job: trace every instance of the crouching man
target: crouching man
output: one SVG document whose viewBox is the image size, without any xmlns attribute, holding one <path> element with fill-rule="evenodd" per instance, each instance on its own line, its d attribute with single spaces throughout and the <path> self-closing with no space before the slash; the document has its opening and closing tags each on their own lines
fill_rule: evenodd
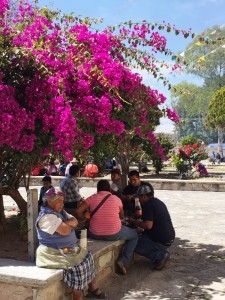
<svg viewBox="0 0 225 300">
<path fill-rule="evenodd" d="M 138 243 L 136 247 L 135 252 L 150 259 L 153 262 L 155 270 L 162 270 L 166 263 L 169 258 L 169 253 L 167 249 L 170 247 L 174 240 L 175 236 L 175 231 L 168 211 L 166 206 L 163 202 L 158 199 L 154 197 L 154 191 L 152 186 L 143 185 L 139 187 L 136 195 L 139 199 L 142 207 L 142 220 L 138 219 L 130 218 L 130 223 L 135 225 L 140 228 L 144 229 L 143 234 L 139 238 Z"/>
</svg>

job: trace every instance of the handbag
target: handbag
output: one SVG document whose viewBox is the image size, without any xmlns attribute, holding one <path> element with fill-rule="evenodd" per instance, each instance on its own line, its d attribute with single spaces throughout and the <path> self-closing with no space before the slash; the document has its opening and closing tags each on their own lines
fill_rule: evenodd
<svg viewBox="0 0 225 300">
<path fill-rule="evenodd" d="M 72 251 L 74 250 L 64 253 L 63 254 L 63 249 L 57 249 L 41 245 L 37 248 L 36 255 L 36 266 L 41 267 L 39 268 L 60 269 L 68 269 L 80 264 L 84 259 L 88 253 L 86 249 L 79 247 L 79 251 Z"/>
<path fill-rule="evenodd" d="M 85 213 L 86 215 L 85 221 L 81 222 L 83 223 L 81 228 L 81 226 L 80 225 L 80 229 L 86 229 L 84 228 L 88 229 L 89 228 L 90 218 L 93 217 L 93 216 L 99 209 L 109 197 L 112 194 L 109 194 L 105 196 L 101 201 L 90 214 L 89 211 L 87 215 L 87 212 Z M 77 231 L 77 235 L 79 236 L 79 234 Z M 88 218 L 87 216 L 88 214 Z"/>
</svg>

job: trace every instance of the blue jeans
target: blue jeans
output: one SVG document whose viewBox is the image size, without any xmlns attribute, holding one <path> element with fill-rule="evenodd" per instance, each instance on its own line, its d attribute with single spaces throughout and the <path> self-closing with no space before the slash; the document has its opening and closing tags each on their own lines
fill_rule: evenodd
<svg viewBox="0 0 225 300">
<path fill-rule="evenodd" d="M 162 260 L 167 252 L 168 252 L 167 249 L 168 247 L 159 243 L 152 241 L 146 234 L 142 234 L 139 238 L 135 251 L 136 253 L 149 259 L 154 263 L 155 263 Z"/>
<path fill-rule="evenodd" d="M 119 259 L 124 265 L 124 266 L 128 266 L 131 260 L 138 241 L 138 235 L 136 231 L 135 230 L 125 226 L 122 226 L 119 232 L 115 234 L 111 235 L 95 235 L 88 231 L 88 237 L 92 238 L 93 239 L 103 240 L 110 241 L 120 240 L 124 240 L 127 242 L 126 243 L 122 251 L 121 255 Z"/>
</svg>

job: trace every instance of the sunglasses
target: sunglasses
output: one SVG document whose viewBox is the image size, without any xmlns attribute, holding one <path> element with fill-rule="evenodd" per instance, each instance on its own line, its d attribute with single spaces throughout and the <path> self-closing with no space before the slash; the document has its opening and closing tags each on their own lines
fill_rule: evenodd
<svg viewBox="0 0 225 300">
<path fill-rule="evenodd" d="M 64 192 L 59 191 L 53 188 L 49 189 L 47 192 L 46 190 L 45 196 L 49 197 L 52 196 L 59 195 L 60 196 L 64 196 L 65 195 Z"/>
</svg>

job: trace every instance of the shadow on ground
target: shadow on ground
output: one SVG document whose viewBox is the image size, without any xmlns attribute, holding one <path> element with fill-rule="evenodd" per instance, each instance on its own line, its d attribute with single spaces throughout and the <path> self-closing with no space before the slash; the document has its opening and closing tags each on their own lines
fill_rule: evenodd
<svg viewBox="0 0 225 300">
<path fill-rule="evenodd" d="M 130 267 L 126 276 L 115 275 L 105 288 L 111 300 L 118 299 L 128 300 L 167 299 L 217 299 L 225 299 L 225 291 L 224 287 L 225 281 L 225 251 L 224 247 L 216 245 L 198 244 L 191 244 L 190 241 L 177 238 L 170 249 L 171 257 L 163 271 L 154 271 L 150 262 L 143 258 L 139 257 L 137 261 Z"/>
</svg>

